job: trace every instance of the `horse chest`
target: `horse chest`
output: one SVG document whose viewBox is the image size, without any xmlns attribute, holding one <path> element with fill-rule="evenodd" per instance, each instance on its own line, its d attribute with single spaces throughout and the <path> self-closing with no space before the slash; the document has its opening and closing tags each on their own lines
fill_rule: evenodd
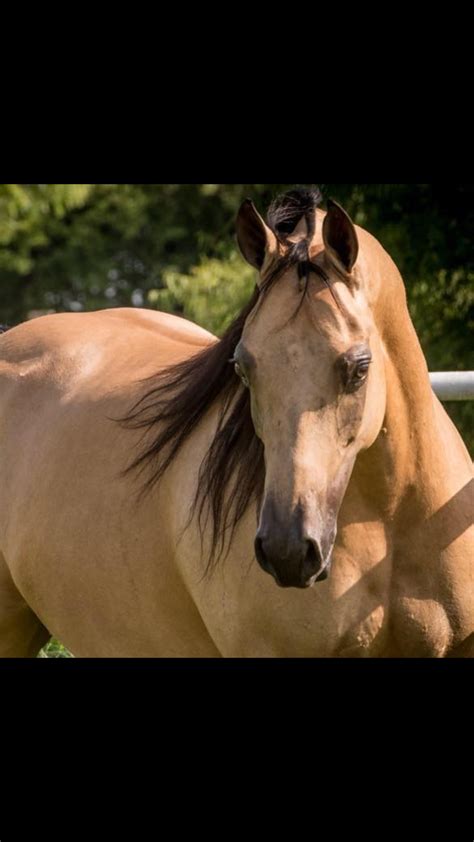
<svg viewBox="0 0 474 842">
<path fill-rule="evenodd" d="M 388 616 L 387 605 L 379 604 L 370 611 L 365 618 L 350 625 L 338 641 L 330 654 L 334 657 L 351 658 L 381 657 L 386 648 L 388 639 Z"/>
<path fill-rule="evenodd" d="M 408 594 L 401 594 L 394 600 L 391 610 L 392 617 L 391 628 L 391 642 L 395 654 L 402 657 L 423 657 L 434 658 L 446 656 L 451 646 L 453 638 L 453 630 L 445 608 L 441 603 L 433 599 L 421 599 Z"/>
<path fill-rule="evenodd" d="M 452 642 L 452 630 L 444 607 L 433 600 L 421 601 L 406 596 L 399 598 L 390 605 L 381 605 L 376 608 L 362 621 L 351 627 L 342 638 L 333 654 L 338 657 L 361 658 L 368 657 L 416 657 L 425 658 L 442 657 L 446 655 Z"/>
<path fill-rule="evenodd" d="M 343 637 L 335 653 L 338 657 L 408 657 L 431 658 L 444 657 L 451 647 L 453 636 L 452 627 L 444 606 L 434 599 L 418 598 L 401 589 L 396 595 L 392 594 L 386 604 L 381 604 L 370 612 L 367 617 L 352 626 Z"/>
<path fill-rule="evenodd" d="M 271 595 L 267 595 L 266 605 L 260 604 L 260 610 L 246 614 L 245 622 L 235 616 L 233 624 L 224 624 L 226 641 L 222 648 L 232 655 L 245 656 L 370 658 L 379 657 L 444 657 L 452 644 L 452 629 L 445 608 L 434 599 L 417 599 L 401 588 L 395 595 L 386 582 L 386 587 L 355 588 L 352 600 L 341 598 L 332 602 L 327 592 L 323 594 L 324 584 L 317 593 L 317 605 L 293 604 L 301 594 L 294 596 L 277 594 L 278 611 L 270 611 Z M 233 625 L 236 637 L 230 640 L 227 633 Z"/>
<path fill-rule="evenodd" d="M 233 657 L 285 657 L 289 658 L 374 657 L 382 655 L 388 640 L 388 590 L 374 585 L 367 590 L 364 583 L 345 590 L 344 595 L 334 596 L 334 584 L 328 581 L 309 591 L 282 590 L 273 585 L 270 579 L 255 571 L 257 578 L 249 586 L 243 581 L 239 587 L 228 587 L 225 600 L 212 600 L 212 612 L 208 600 L 201 610 L 223 655 Z"/>
<path fill-rule="evenodd" d="M 454 579 L 450 574 L 449 557 L 435 556 L 434 551 L 426 562 L 422 555 L 421 561 L 404 548 L 403 552 L 394 558 L 390 598 L 390 617 L 391 643 L 395 655 L 403 657 L 437 658 L 447 656 L 454 642 L 454 629 L 461 619 L 456 608 L 453 585 Z"/>
</svg>

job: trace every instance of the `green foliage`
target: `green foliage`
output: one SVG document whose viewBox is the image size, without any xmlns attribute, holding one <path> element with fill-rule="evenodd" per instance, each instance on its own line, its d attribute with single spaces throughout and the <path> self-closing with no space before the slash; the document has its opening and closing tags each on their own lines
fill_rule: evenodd
<svg viewBox="0 0 474 842">
<path fill-rule="evenodd" d="M 60 642 L 53 638 L 52 638 L 44 648 L 39 652 L 38 657 L 41 658 L 69 658 L 74 657 Z"/>
<path fill-rule="evenodd" d="M 0 271 L 11 271 L 22 276 L 33 270 L 36 252 L 49 245 L 57 223 L 62 221 L 67 213 L 83 205 L 91 193 L 92 185 L 12 185 L 0 185 Z"/>
<path fill-rule="evenodd" d="M 109 184 L 101 185 L 0 185 L 0 322 L 14 324 L 37 312 L 94 309 L 121 306 L 147 306 L 181 314 L 219 334 L 251 292 L 254 274 L 237 254 L 234 232 L 235 215 L 242 198 L 252 197 L 263 214 L 273 196 L 294 185 L 229 185 L 215 184 L 169 185 Z M 412 316 L 431 370 L 450 370 L 474 368 L 472 345 L 474 266 L 472 235 L 474 228 L 474 185 L 452 184 L 321 184 L 324 194 L 340 201 L 358 224 L 363 225 L 380 240 L 399 267 L 406 284 Z M 474 402 L 447 406 L 469 445 L 474 446 Z"/>
<path fill-rule="evenodd" d="M 173 270 L 164 270 L 162 277 L 164 287 L 160 289 L 153 289 L 148 292 L 148 304 L 156 309 L 173 313 L 178 313 L 204 327 L 215 334 L 221 334 L 244 306 L 252 294 L 255 283 L 255 270 L 243 263 L 239 254 L 235 251 L 230 253 L 226 261 L 214 258 L 204 259 L 187 274 L 177 272 Z"/>
</svg>

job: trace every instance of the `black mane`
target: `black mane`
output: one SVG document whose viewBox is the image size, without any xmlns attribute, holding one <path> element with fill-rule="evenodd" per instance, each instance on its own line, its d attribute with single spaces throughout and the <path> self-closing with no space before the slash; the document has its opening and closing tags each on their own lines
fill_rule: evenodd
<svg viewBox="0 0 474 842">
<path fill-rule="evenodd" d="M 197 509 L 201 538 L 211 515 L 212 519 L 211 533 L 212 539 L 208 570 L 231 542 L 233 532 L 252 502 L 260 506 L 264 485 L 264 447 L 255 433 L 251 417 L 249 392 L 243 386 L 230 363 L 248 317 L 267 292 L 289 267 L 297 265 L 300 277 L 306 278 L 302 301 L 306 293 L 310 271 L 315 271 L 328 283 L 322 270 L 310 262 L 308 249 L 314 232 L 314 212 L 323 198 L 318 188 L 289 191 L 274 201 L 268 211 L 267 222 L 283 245 L 302 217 L 307 219 L 308 237 L 295 245 L 291 245 L 269 274 L 255 290 L 249 302 L 226 331 L 219 341 L 194 356 L 147 379 L 147 390 L 121 422 L 130 428 L 152 432 L 151 440 L 127 469 L 126 473 L 147 468 L 147 476 L 141 490 L 145 494 L 159 481 L 199 423 L 211 408 L 219 402 L 219 418 L 215 436 L 202 462 L 191 517 Z"/>
</svg>

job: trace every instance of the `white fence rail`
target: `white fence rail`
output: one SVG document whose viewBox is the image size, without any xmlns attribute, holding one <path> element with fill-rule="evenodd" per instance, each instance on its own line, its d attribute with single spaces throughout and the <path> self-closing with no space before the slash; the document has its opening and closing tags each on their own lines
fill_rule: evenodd
<svg viewBox="0 0 474 842">
<path fill-rule="evenodd" d="M 438 398 L 443 401 L 455 401 L 474 400 L 474 371 L 466 371 L 462 372 L 441 372 L 431 373 L 430 378 L 433 389 Z"/>
</svg>

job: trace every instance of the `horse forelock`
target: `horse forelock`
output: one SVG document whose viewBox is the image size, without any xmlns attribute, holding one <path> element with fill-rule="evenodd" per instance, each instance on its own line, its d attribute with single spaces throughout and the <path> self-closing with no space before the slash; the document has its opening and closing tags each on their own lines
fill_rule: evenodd
<svg viewBox="0 0 474 842">
<path fill-rule="evenodd" d="M 294 189 L 276 198 L 271 204 L 267 213 L 267 223 L 279 241 L 285 245 L 300 221 L 304 218 L 308 226 L 308 241 L 311 241 L 314 233 L 315 212 L 322 200 L 322 193 L 318 187 Z"/>
</svg>

